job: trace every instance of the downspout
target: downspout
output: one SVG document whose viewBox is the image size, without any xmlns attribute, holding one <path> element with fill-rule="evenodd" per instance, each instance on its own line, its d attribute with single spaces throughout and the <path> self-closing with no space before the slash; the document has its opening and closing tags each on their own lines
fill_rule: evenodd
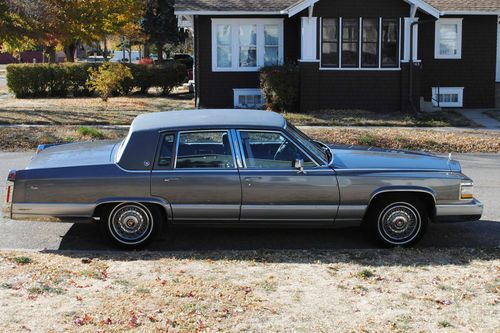
<svg viewBox="0 0 500 333">
<path fill-rule="evenodd" d="M 199 16 L 194 14 L 193 19 L 193 35 L 194 41 L 193 46 L 194 50 L 194 69 L 193 73 L 194 87 L 195 109 L 199 109 L 199 99 L 200 83 L 200 79 L 199 75 L 200 71 L 199 60 L 199 37 L 198 26 Z"/>
<path fill-rule="evenodd" d="M 413 89 L 414 91 L 413 84 L 413 70 L 414 62 L 413 49 L 414 31 L 414 27 L 417 25 L 421 25 L 429 23 L 434 23 L 437 21 L 430 19 L 432 20 L 415 21 L 411 23 L 410 28 L 410 36 L 409 69 L 409 97 L 408 95 L 410 105 L 413 113 L 415 114 L 419 112 L 416 107 L 413 100 Z"/>
</svg>

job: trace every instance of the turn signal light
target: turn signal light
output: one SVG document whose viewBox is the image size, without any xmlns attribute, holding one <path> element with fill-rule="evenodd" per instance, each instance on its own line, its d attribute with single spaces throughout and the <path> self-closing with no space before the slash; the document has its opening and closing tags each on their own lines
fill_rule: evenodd
<svg viewBox="0 0 500 333">
<path fill-rule="evenodd" d="M 462 184 L 461 186 L 460 195 L 460 199 L 464 199 L 465 200 L 469 199 L 473 199 L 473 184 Z"/>
<path fill-rule="evenodd" d="M 11 182 L 14 182 L 16 178 L 16 170 L 10 170 L 8 175 L 7 180 Z"/>
</svg>

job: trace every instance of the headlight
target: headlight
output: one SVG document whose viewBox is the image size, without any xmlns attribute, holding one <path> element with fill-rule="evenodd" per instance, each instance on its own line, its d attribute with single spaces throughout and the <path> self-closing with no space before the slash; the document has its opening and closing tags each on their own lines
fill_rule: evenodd
<svg viewBox="0 0 500 333">
<path fill-rule="evenodd" d="M 460 191 L 460 199 L 462 200 L 466 200 L 473 199 L 473 184 L 471 183 L 463 183 L 465 184 L 461 184 Z"/>
</svg>

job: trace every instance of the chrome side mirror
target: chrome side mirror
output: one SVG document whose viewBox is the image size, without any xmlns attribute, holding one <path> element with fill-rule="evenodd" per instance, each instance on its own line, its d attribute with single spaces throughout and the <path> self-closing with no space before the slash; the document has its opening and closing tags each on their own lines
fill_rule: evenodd
<svg viewBox="0 0 500 333">
<path fill-rule="evenodd" d="M 293 165 L 296 170 L 298 170 L 298 173 L 304 174 L 305 173 L 304 168 L 304 160 L 302 159 L 295 159 L 294 163 Z"/>
</svg>

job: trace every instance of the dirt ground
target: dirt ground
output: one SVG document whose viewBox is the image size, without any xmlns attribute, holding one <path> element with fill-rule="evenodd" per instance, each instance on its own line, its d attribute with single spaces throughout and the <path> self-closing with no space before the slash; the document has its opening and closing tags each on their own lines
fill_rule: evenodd
<svg viewBox="0 0 500 333">
<path fill-rule="evenodd" d="M 68 332 L 114 332 L 132 330 L 139 332 L 457 332 L 461 331 L 496 332 L 500 331 L 500 253 L 498 249 L 480 250 L 438 249 L 412 250 L 396 249 L 392 250 L 339 250 L 247 251 L 99 253 L 65 252 L 47 253 L 25 252 L 0 252 L 0 330 L 4 332 Z"/>
</svg>

